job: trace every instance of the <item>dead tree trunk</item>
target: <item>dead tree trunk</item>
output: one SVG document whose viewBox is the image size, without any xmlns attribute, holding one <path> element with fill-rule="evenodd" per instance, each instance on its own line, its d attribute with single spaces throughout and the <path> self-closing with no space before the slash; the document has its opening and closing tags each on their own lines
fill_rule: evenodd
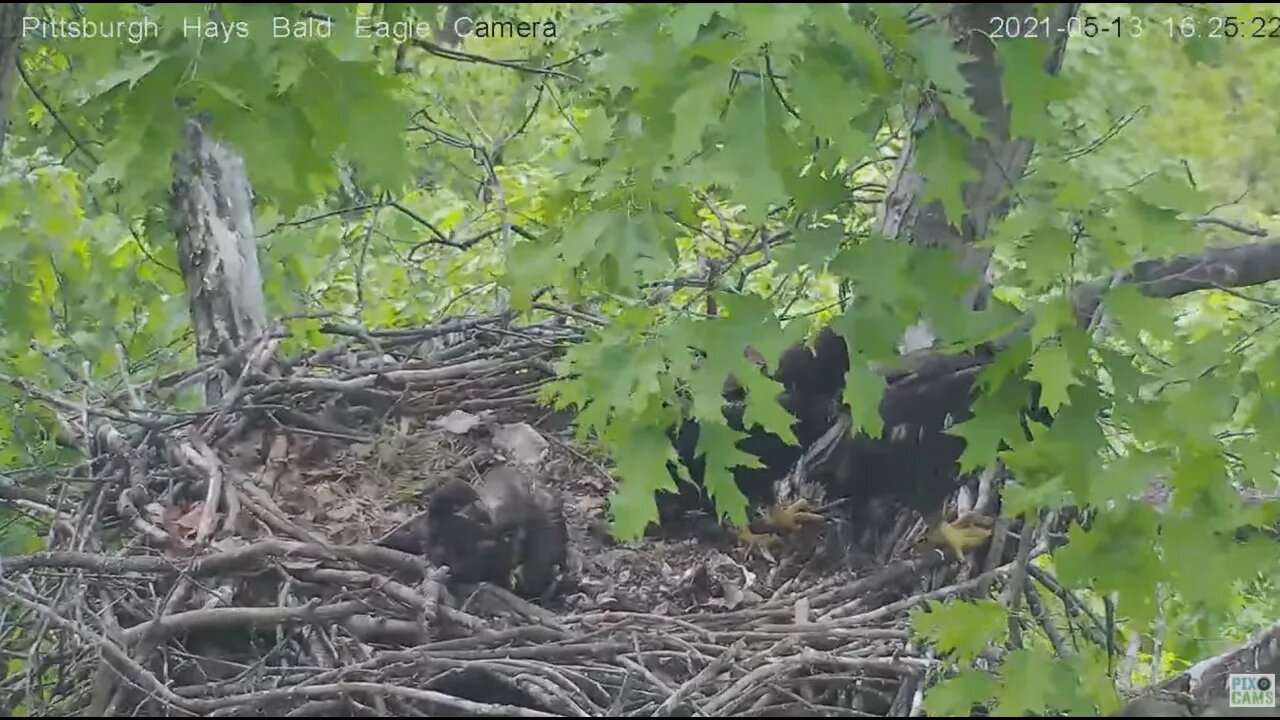
<svg viewBox="0 0 1280 720">
<path fill-rule="evenodd" d="M 21 24 L 27 7 L 26 3 L 0 3 L 0 154 L 3 151 L 7 130 L 12 90 L 21 41 Z"/>
<path fill-rule="evenodd" d="M 204 359 L 225 355 L 260 335 L 266 323 L 265 303 L 252 218 L 252 193 L 241 156 L 212 138 L 205 122 L 192 118 L 184 126 L 184 142 L 174 159 L 175 178 L 171 200 L 171 219 L 177 240 L 179 259 L 186 287 L 199 358 Z M 222 377 L 211 377 L 206 383 L 206 404 L 219 402 L 225 390 Z"/>
</svg>

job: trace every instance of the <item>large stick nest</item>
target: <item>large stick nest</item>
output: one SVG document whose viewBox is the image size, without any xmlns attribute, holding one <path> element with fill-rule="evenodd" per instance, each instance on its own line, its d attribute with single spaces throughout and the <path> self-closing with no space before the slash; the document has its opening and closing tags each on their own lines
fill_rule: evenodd
<svg viewBox="0 0 1280 720">
<path fill-rule="evenodd" d="M 613 543 L 603 530 L 612 483 L 605 462 L 570 441 L 567 418 L 538 406 L 537 389 L 552 376 L 557 346 L 574 337 L 556 323 L 515 330 L 489 318 L 419 330 L 377 333 L 329 328 L 350 337 L 334 348 L 300 357 L 282 358 L 272 335 L 190 373 L 168 377 L 90 408 L 27 386 L 27 393 L 58 410 L 92 456 L 37 492 L 30 482 L 1 488 L 5 503 L 42 521 L 49 550 L 6 560 L 0 590 L 5 600 L 6 712 L 39 715 L 521 715 L 887 715 L 915 711 L 934 661 L 908 640 L 907 611 L 920 604 L 990 583 L 1006 566 L 954 583 L 955 567 L 930 554 L 851 571 L 846 563 L 817 563 L 799 548 L 760 553 L 708 538 L 652 539 L 626 546 Z M 374 544 L 419 510 L 424 491 L 448 477 L 470 478 L 493 457 L 536 464 L 544 481 L 564 495 L 571 540 L 569 570 L 554 596 L 529 601 L 492 585 L 462 586 L 425 559 Z M 180 388 L 198 388 L 222 375 L 230 387 L 218 405 L 183 413 L 172 404 Z"/>
</svg>

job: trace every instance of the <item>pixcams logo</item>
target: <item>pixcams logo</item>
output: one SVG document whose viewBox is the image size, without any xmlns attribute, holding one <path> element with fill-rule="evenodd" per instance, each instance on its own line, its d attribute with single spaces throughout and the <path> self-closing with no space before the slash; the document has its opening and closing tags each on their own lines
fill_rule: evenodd
<svg viewBox="0 0 1280 720">
<path fill-rule="evenodd" d="M 1255 708 L 1262 707 L 1271 708 L 1276 706 L 1275 678 L 1274 674 L 1231 674 L 1228 678 L 1229 699 L 1230 707 L 1235 708 Z"/>
</svg>

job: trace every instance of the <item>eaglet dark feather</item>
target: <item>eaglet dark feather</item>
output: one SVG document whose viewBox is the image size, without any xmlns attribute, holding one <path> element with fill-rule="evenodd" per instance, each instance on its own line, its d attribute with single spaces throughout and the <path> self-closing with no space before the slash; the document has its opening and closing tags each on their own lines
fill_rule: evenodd
<svg viewBox="0 0 1280 720">
<path fill-rule="evenodd" d="M 475 485 L 454 477 L 433 490 L 426 501 L 427 510 L 379 540 L 380 545 L 428 557 L 434 564 L 450 568 L 450 580 L 462 583 L 489 582 L 527 597 L 542 597 L 552 590 L 567 561 L 568 531 L 560 494 L 544 486 L 526 469 L 499 464 L 488 470 Z"/>
<path fill-rule="evenodd" d="M 984 347 L 935 367 L 890 379 L 879 406 L 884 430 L 880 437 L 848 432 L 853 423 L 842 397 L 850 358 L 844 338 L 830 328 L 824 328 L 815 339 L 813 350 L 799 343 L 785 351 L 772 377 L 784 386 L 778 402 L 796 419 L 792 426 L 799 443 L 796 447 L 757 426 L 750 429 L 737 447 L 762 459 L 762 468 L 736 468 L 733 476 L 752 508 L 765 508 L 763 521 L 752 526 L 770 532 L 791 530 L 815 518 L 812 512 L 841 499 L 855 525 L 870 525 L 875 508 L 887 502 L 916 510 L 928 523 L 931 536 L 960 554 L 969 546 L 985 539 L 986 522 L 966 521 L 964 530 L 945 521 L 944 506 L 960 479 L 958 462 L 966 442 L 947 431 L 970 418 L 981 372 L 995 357 Z M 688 421 L 672 434 L 680 456 L 700 492 L 703 469 L 703 458 L 694 456 L 698 431 L 697 422 Z M 730 381 L 725 387 L 725 416 L 732 428 L 743 431 L 742 389 Z M 1036 389 L 1033 384 L 1029 408 L 1038 406 Z M 709 506 L 704 496 L 694 501 Z M 686 495 L 676 501 L 687 506 Z"/>
<path fill-rule="evenodd" d="M 978 392 L 980 374 L 995 358 L 988 348 L 981 347 L 968 354 L 951 357 L 941 365 L 890 379 L 879 406 L 884 431 L 876 438 L 861 430 L 850 435 L 848 428 L 853 422 L 841 400 L 848 355 L 841 354 L 846 365 L 837 372 L 839 382 L 826 385 L 835 392 L 829 403 L 840 406 L 838 421 L 806 451 L 806 457 L 782 480 L 774 494 L 783 504 L 795 496 L 820 507 L 826 501 L 846 499 L 847 514 L 856 525 L 872 525 L 879 502 L 903 506 L 918 512 L 930 527 L 929 541 L 948 547 L 961 558 L 965 549 L 986 540 L 991 525 L 990 518 L 965 516 L 953 524 L 946 521 L 944 510 L 948 497 L 957 489 L 960 480 L 959 463 L 967 442 L 949 430 L 973 417 L 972 406 Z M 1024 431 L 1028 415 L 1047 425 L 1051 420 L 1038 406 L 1039 387 L 1031 383 L 1029 399 L 1022 412 Z M 833 333 L 831 342 L 843 345 L 843 339 Z"/>
<path fill-rule="evenodd" d="M 777 401 L 795 419 L 791 426 L 798 443 L 793 445 L 759 426 L 745 427 L 745 392 L 733 377 L 727 380 L 722 391 L 724 416 L 729 427 L 747 435 L 736 443 L 739 449 L 760 459 L 761 467 L 752 468 L 739 466 L 732 470 L 735 483 L 746 498 L 750 509 L 764 511 L 744 534 L 744 539 L 755 539 L 754 534 L 793 530 L 805 524 L 820 521 L 821 517 L 809 511 L 818 507 L 808 500 L 818 497 L 817 491 L 799 495 L 782 483 L 807 448 L 823 435 L 834 419 L 848 362 L 847 350 L 842 340 L 828 329 L 817 335 L 813 349 L 797 342 L 781 355 L 776 370 L 770 375 L 784 387 Z M 678 486 L 677 493 L 658 493 L 659 520 L 665 525 L 673 521 L 677 514 L 690 511 L 713 514 L 715 509 L 704 491 L 705 458 L 696 451 L 701 426 L 694 420 L 687 420 L 669 431 L 669 435 L 692 483 L 682 482 L 676 467 L 669 464 L 669 469 Z"/>
</svg>

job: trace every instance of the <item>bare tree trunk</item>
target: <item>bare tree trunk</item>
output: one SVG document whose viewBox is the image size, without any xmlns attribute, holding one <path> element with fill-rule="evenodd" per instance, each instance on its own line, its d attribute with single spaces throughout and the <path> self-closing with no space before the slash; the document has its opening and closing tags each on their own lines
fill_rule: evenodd
<svg viewBox="0 0 1280 720">
<path fill-rule="evenodd" d="M 183 147 L 174 156 L 175 177 L 171 202 L 171 218 L 178 243 L 178 254 L 186 287 L 199 358 L 207 358 L 227 354 L 260 334 L 266 323 L 265 303 L 252 218 L 252 193 L 241 156 L 213 139 L 203 121 L 192 118 L 185 123 Z M 219 401 L 225 389 L 220 378 L 212 377 L 206 384 L 206 402 L 211 405 Z"/>
<path fill-rule="evenodd" d="M 21 23 L 26 11 L 27 3 L 2 3 L 0 7 L 0 154 L 2 154 L 6 138 L 12 89 L 21 41 Z"/>
<path fill-rule="evenodd" d="M 974 278 L 974 286 L 965 299 L 966 306 L 976 308 L 984 304 L 989 289 L 986 277 L 991 252 L 973 246 L 985 236 L 992 223 L 1007 214 L 1010 202 L 1007 188 L 1022 177 L 1034 146 L 1030 139 L 1010 137 L 1010 110 L 1001 90 L 1002 71 L 997 62 L 995 41 L 990 37 L 994 18 L 1040 16 L 1033 4 L 996 4 L 954 3 L 949 19 L 958 48 L 973 58 L 959 68 L 968 85 L 966 94 L 989 136 L 969 139 L 964 155 L 980 177 L 964 189 L 965 217 L 960 227 L 954 227 L 947 219 L 940 200 L 923 205 L 921 195 L 924 179 L 915 167 L 917 144 L 920 136 L 932 125 L 942 123 L 963 137 L 968 134 L 948 113 L 936 96 L 927 95 L 916 111 L 910 134 L 881 208 L 880 226 L 883 233 L 922 247 L 943 247 L 954 251 L 960 259 L 961 272 Z M 902 349 L 907 353 L 932 344 L 933 336 L 925 326 L 909 329 Z M 1053 43 L 1045 71 L 1057 74 L 1066 44 L 1066 33 L 1049 33 Z M 1059 28 L 1078 11 L 1078 3 L 1054 4 L 1051 13 L 1052 27 Z"/>
</svg>

